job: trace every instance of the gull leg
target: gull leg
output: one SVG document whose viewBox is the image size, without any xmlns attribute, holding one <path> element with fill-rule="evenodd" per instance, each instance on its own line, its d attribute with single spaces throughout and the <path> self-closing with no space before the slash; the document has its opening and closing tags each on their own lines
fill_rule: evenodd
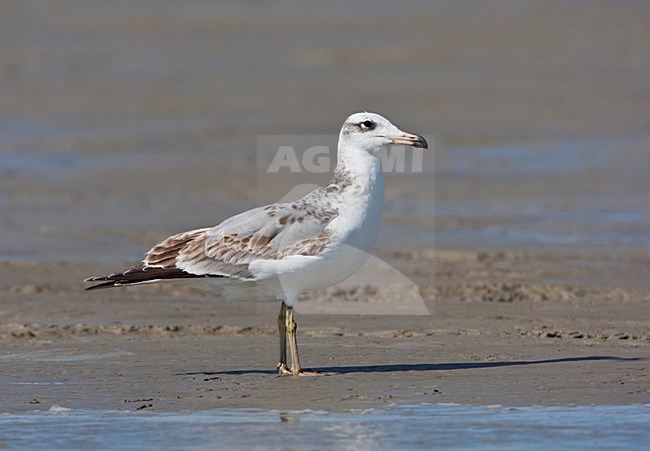
<svg viewBox="0 0 650 451">
<path fill-rule="evenodd" d="M 289 336 L 289 340 L 292 364 L 291 369 L 291 373 L 298 374 L 301 370 L 299 359 L 297 344 L 297 337 L 296 333 L 297 329 L 297 325 L 293 318 L 293 307 L 288 307 L 286 314 L 286 329 Z"/>
<path fill-rule="evenodd" d="M 293 318 L 293 307 L 287 307 L 286 312 L 286 329 L 289 336 L 289 341 L 292 363 L 290 373 L 294 375 L 311 376 L 320 375 L 320 373 L 306 372 L 302 371 L 299 360 L 297 337 L 297 325 Z"/>
<path fill-rule="evenodd" d="M 287 364 L 286 341 L 287 335 L 286 319 L 287 307 L 283 300 L 282 302 L 280 312 L 278 316 L 278 326 L 280 342 L 280 361 L 277 366 L 280 375 L 287 374 L 292 374 L 290 370 L 288 369 Z"/>
</svg>

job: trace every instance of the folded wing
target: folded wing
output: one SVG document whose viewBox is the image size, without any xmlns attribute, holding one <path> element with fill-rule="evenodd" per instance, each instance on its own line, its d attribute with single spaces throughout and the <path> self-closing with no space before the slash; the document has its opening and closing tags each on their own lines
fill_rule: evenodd
<svg viewBox="0 0 650 451">
<path fill-rule="evenodd" d="M 292 203 L 281 203 L 253 209 L 232 217 L 215 227 L 194 230 L 172 236 L 157 245 L 148 252 L 142 264 L 114 274 L 91 278 L 86 280 L 105 282 L 88 289 L 139 284 L 168 279 L 203 277 L 223 277 L 246 280 L 255 280 L 249 269 L 250 263 L 256 260 L 275 260 L 294 255 L 316 255 L 323 251 L 331 241 L 331 233 L 328 226 L 337 215 L 335 210 L 328 208 L 319 208 L 300 201 Z"/>
</svg>

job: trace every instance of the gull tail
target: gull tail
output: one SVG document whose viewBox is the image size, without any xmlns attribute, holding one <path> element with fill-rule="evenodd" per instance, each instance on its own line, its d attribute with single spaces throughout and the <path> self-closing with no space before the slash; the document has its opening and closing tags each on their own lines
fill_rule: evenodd
<svg viewBox="0 0 650 451">
<path fill-rule="evenodd" d="M 164 280 L 193 278 L 224 277 L 216 275 L 199 275 L 191 274 L 177 268 L 164 268 L 150 267 L 141 265 L 129 268 L 123 271 L 101 276 L 92 277 L 85 279 L 85 282 L 103 282 L 89 287 L 84 290 L 93 290 L 106 288 L 127 286 L 158 282 Z"/>
</svg>

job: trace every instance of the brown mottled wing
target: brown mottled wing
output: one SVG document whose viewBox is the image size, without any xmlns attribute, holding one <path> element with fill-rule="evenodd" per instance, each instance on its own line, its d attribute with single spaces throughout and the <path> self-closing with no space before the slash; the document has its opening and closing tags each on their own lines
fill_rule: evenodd
<svg viewBox="0 0 650 451">
<path fill-rule="evenodd" d="M 197 231 L 200 235 L 192 240 L 192 244 L 183 247 L 176 258 L 176 266 L 192 274 L 213 274 L 245 279 L 253 277 L 248 270 L 248 265 L 253 261 L 262 259 L 275 260 L 292 255 L 315 255 L 322 251 L 330 241 L 331 234 L 327 227 L 337 213 L 331 209 L 310 207 L 296 203 L 286 203 L 257 208 L 232 217 L 214 228 Z M 161 258 L 170 258 L 162 253 Z M 145 263 L 150 264 L 148 258 Z"/>
<path fill-rule="evenodd" d="M 141 265 L 110 275 L 90 278 L 85 281 L 104 282 L 89 289 L 139 284 L 169 279 L 205 277 L 223 277 L 247 280 L 253 280 L 254 276 L 249 272 L 249 264 L 253 261 L 263 259 L 277 260 L 292 255 L 316 255 L 330 243 L 331 233 L 327 227 L 338 213 L 330 208 L 319 208 L 300 201 L 296 203 L 275 204 L 251 210 L 235 216 L 212 228 L 199 229 L 171 236 L 151 249 Z"/>
<path fill-rule="evenodd" d="M 244 279 L 251 277 L 245 262 L 230 262 L 225 259 L 218 261 L 208 256 L 207 247 L 210 237 L 210 229 L 200 229 L 172 236 L 154 247 L 147 254 L 143 262 L 145 267 L 181 270 L 189 274 L 198 275 L 208 275 L 223 276 Z M 232 241 L 232 250 L 236 250 L 237 242 Z"/>
</svg>

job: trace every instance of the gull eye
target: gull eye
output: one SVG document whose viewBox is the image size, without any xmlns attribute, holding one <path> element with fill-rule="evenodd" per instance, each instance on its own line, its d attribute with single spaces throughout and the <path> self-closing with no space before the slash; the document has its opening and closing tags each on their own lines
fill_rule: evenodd
<svg viewBox="0 0 650 451">
<path fill-rule="evenodd" d="M 370 120 L 368 120 L 361 122 L 359 125 L 362 130 L 371 130 L 375 127 L 375 123 L 374 122 Z"/>
</svg>

